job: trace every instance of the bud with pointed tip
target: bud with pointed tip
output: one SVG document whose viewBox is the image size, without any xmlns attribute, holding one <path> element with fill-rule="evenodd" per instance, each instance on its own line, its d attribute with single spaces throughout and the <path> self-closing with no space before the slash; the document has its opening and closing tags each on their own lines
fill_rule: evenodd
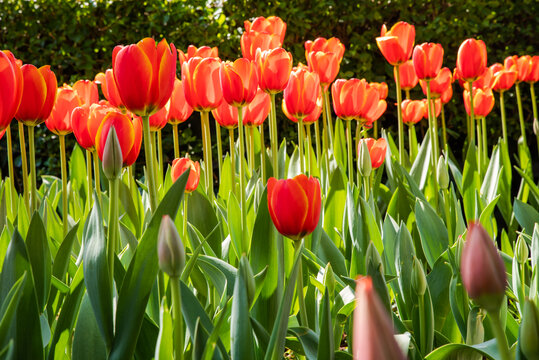
<svg viewBox="0 0 539 360">
<path fill-rule="evenodd" d="M 123 157 L 121 148 L 119 140 L 114 126 L 111 127 L 108 133 L 104 148 L 102 165 L 104 173 L 108 180 L 117 179 L 120 175 L 122 170 L 123 162 Z"/>
<path fill-rule="evenodd" d="M 411 283 L 413 291 L 419 296 L 423 296 L 425 294 L 427 286 L 427 280 L 421 263 L 414 255 L 412 270 L 412 274 Z"/>
<path fill-rule="evenodd" d="M 359 148 L 358 165 L 358 169 L 361 175 L 365 177 L 371 176 L 370 175 L 372 171 L 372 166 L 370 154 L 367 142 L 363 141 L 364 142 L 360 142 Z"/>
<path fill-rule="evenodd" d="M 445 161 L 443 156 L 441 155 L 438 161 L 437 168 L 437 180 L 439 185 L 441 189 L 445 190 L 448 188 L 449 184 L 449 176 L 446 162 Z"/>
<path fill-rule="evenodd" d="M 173 222 L 169 216 L 165 215 L 162 219 L 159 230 L 158 237 L 158 245 L 157 243 L 158 250 L 159 266 L 162 271 L 166 273 L 172 278 L 178 278 L 181 274 L 182 271 L 185 266 L 186 259 L 184 247 L 177 230 Z"/>
<path fill-rule="evenodd" d="M 323 283 L 327 288 L 329 293 L 330 298 L 332 301 L 334 297 L 335 285 L 335 278 L 331 263 L 330 264 L 329 261 L 324 270 Z"/>
<path fill-rule="evenodd" d="M 535 304 L 529 299 L 525 299 L 522 320 L 520 327 L 520 333 L 519 338 L 521 351 L 525 355 L 527 359 L 539 359 L 539 342 L 536 340 L 539 339 L 539 310 Z"/>
<path fill-rule="evenodd" d="M 525 241 L 522 236 L 519 236 L 516 243 L 515 248 L 515 256 L 519 264 L 523 264 L 527 262 L 529 252 L 528 247 Z"/>
</svg>

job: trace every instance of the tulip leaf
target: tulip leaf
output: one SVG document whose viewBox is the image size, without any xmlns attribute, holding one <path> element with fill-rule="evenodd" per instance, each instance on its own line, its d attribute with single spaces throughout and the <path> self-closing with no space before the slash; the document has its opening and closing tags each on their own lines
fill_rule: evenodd
<svg viewBox="0 0 539 360">
<path fill-rule="evenodd" d="M 500 359 L 497 343 L 495 339 L 475 345 L 457 344 L 454 343 L 441 346 L 433 351 L 424 358 L 427 360 L 440 360 L 448 358 L 454 358 L 469 357 L 475 355 L 483 356 L 490 360 Z"/>
<path fill-rule="evenodd" d="M 322 301 L 321 312 L 320 316 L 322 317 L 321 322 L 318 346 L 317 353 L 317 360 L 334 360 L 334 346 L 333 327 L 331 313 L 331 306 L 329 296 L 329 292 L 326 286 L 324 293 Z"/>
<path fill-rule="evenodd" d="M 318 334 L 306 327 L 292 327 L 288 329 L 288 332 L 294 335 L 298 339 L 302 346 L 306 357 L 309 360 L 317 360 L 318 343 L 319 339 Z"/>
<path fill-rule="evenodd" d="M 334 132 L 335 132 L 333 140 L 333 149 L 334 157 L 340 169 L 346 169 L 347 153 L 347 144 L 343 122 L 341 119 L 337 118 L 335 122 L 335 127 Z M 355 151 L 352 152 L 355 154 Z"/>
<path fill-rule="evenodd" d="M 415 253 L 411 236 L 404 223 L 401 223 L 397 236 L 397 249 L 395 259 L 395 265 L 397 272 L 400 296 L 404 302 L 405 308 L 399 308 L 403 319 L 410 319 L 412 309 L 413 299 L 411 290 L 412 278 L 411 271 L 413 263 L 413 256 Z"/>
<path fill-rule="evenodd" d="M 28 231 L 26 242 L 27 249 L 32 271 L 38 302 L 39 309 L 43 310 L 47 302 L 51 285 L 52 262 L 50 250 L 48 245 L 47 234 L 43 223 L 38 213 L 34 212 Z"/>
<path fill-rule="evenodd" d="M 236 197 L 233 192 L 230 192 L 228 198 L 227 216 L 229 232 L 231 240 L 235 255 L 238 258 L 240 258 L 242 253 L 248 251 L 248 249 L 244 248 L 243 234 L 241 227 L 241 212 L 240 205 Z"/>
<path fill-rule="evenodd" d="M 480 187 L 480 180 L 478 171 L 477 156 L 477 152 L 475 144 L 471 142 L 468 148 L 464 165 L 462 183 L 462 191 L 464 210 L 467 221 L 474 220 L 480 215 L 476 213 L 476 208 L 475 193 Z"/>
<path fill-rule="evenodd" d="M 340 168 L 336 168 L 331 176 L 330 185 L 330 189 L 326 196 L 324 210 L 324 229 L 330 238 L 337 243 L 338 248 L 339 246 L 338 242 L 336 241 L 339 237 L 335 230 L 341 231 L 343 225 L 344 209 L 346 201 L 346 183 L 344 179 L 344 176 Z"/>
<path fill-rule="evenodd" d="M 80 308 L 74 334 L 72 355 L 73 359 L 88 360 L 103 360 L 107 359 L 107 352 L 106 345 L 100 332 L 89 297 L 86 293 L 83 298 Z"/>
<path fill-rule="evenodd" d="M 231 357 L 234 359 L 254 359 L 254 349 L 253 334 L 249 319 L 249 304 L 247 284 L 248 279 L 244 278 L 247 272 L 242 269 L 244 265 L 243 259 L 240 263 L 240 267 L 237 272 L 233 293 L 232 309 L 230 321 L 231 345 Z"/>
<path fill-rule="evenodd" d="M 431 149 L 430 132 L 427 132 L 424 138 L 421 146 L 418 152 L 411 169 L 410 174 L 414 180 L 418 185 L 420 189 L 424 189 L 426 183 L 429 175 L 431 174 L 430 170 L 431 162 Z"/>
<path fill-rule="evenodd" d="M 213 232 L 214 229 L 218 223 L 217 217 L 209 200 L 202 192 L 200 185 L 197 191 L 192 192 L 189 196 L 188 207 L 188 222 L 196 228 L 202 235 L 204 239 L 210 234 L 207 241 L 215 254 L 221 254 L 221 236 L 219 231 Z"/>
<path fill-rule="evenodd" d="M 533 235 L 533 230 L 536 223 L 539 223 L 539 212 L 535 208 L 530 205 L 523 202 L 518 199 L 515 199 L 513 206 L 515 218 L 522 227 L 524 232 L 529 235 Z"/>
<path fill-rule="evenodd" d="M 480 189 L 480 192 L 486 203 L 491 203 L 497 194 L 500 181 L 501 178 L 504 173 L 503 168 L 501 161 L 499 148 L 496 146 L 493 151 L 487 170 L 484 176 L 483 182 Z"/>
<path fill-rule="evenodd" d="M 436 213 L 430 204 L 417 198 L 415 206 L 415 213 L 417 226 L 420 235 L 423 251 L 430 267 L 434 267 L 435 262 L 448 247 L 449 243 L 447 229 L 441 218 Z"/>
<path fill-rule="evenodd" d="M 12 321 L 16 314 L 20 299 L 23 293 L 24 289 L 25 282 L 27 281 L 27 274 L 26 272 L 15 282 L 5 298 L 3 299 L 0 310 L 0 314 L 2 314 L 0 321 L 0 344 L 4 344 L 7 339 L 7 335 Z"/>
</svg>

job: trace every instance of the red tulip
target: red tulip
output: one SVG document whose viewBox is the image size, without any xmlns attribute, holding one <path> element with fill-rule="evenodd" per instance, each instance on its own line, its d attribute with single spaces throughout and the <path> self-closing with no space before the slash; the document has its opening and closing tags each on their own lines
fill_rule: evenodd
<svg viewBox="0 0 539 360">
<path fill-rule="evenodd" d="M 177 158 L 173 160 L 171 171 L 171 176 L 173 183 L 188 169 L 190 169 L 189 177 L 188 178 L 185 189 L 185 192 L 188 193 L 195 191 L 198 186 L 200 177 L 200 166 L 198 161 L 194 162 L 188 158 Z"/>
<path fill-rule="evenodd" d="M 394 66 L 399 65 L 410 59 L 415 39 L 415 27 L 403 21 L 396 23 L 388 32 L 385 24 L 383 25 L 380 37 L 376 37 L 376 41 L 378 46 L 383 55 L 390 64 Z"/>
<path fill-rule="evenodd" d="M 427 110 L 424 102 L 420 100 L 404 100 L 401 104 L 403 119 L 403 123 L 410 125 L 416 124 L 422 119 Z"/>
<path fill-rule="evenodd" d="M 92 105 L 90 104 L 98 103 L 99 99 L 99 96 L 97 84 L 93 81 L 87 80 L 78 80 L 73 84 L 73 88 L 77 93 L 83 104 Z"/>
<path fill-rule="evenodd" d="M 124 108 L 124 106 L 117 87 L 115 77 L 112 69 L 107 69 L 105 73 L 98 73 L 95 77 L 95 82 L 101 85 L 101 89 L 105 97 L 110 104 L 111 105 L 118 108 Z"/>
<path fill-rule="evenodd" d="M 54 105 L 57 91 L 57 82 L 55 74 L 50 70 L 50 66 L 46 65 L 38 69 L 33 65 L 29 64 L 25 64 L 21 68 L 24 83 L 21 104 L 15 116 L 18 120 L 29 126 L 36 126 L 43 122 L 50 114 Z"/>
<path fill-rule="evenodd" d="M 460 261 L 461 276 L 463 284 L 470 297 L 479 305 L 489 311 L 494 311 L 498 310 L 503 300 L 507 281 L 506 272 L 503 260 L 499 254 L 494 242 L 482 226 L 478 223 L 470 223 Z"/>
<path fill-rule="evenodd" d="M 405 358 L 394 337 L 394 333 L 391 318 L 381 302 L 376 292 L 370 277 L 361 277 L 356 280 L 356 306 L 353 317 L 353 359 L 358 360 L 404 360 Z"/>
<path fill-rule="evenodd" d="M 218 123 L 221 126 L 228 129 L 235 129 L 238 125 L 238 108 L 234 106 L 228 104 L 227 102 L 223 101 L 218 107 L 212 110 L 212 113 L 215 119 Z"/>
<path fill-rule="evenodd" d="M 273 49 L 281 47 L 282 43 L 278 35 L 271 34 L 266 32 L 260 32 L 252 30 L 251 31 L 247 31 L 242 34 L 240 42 L 241 42 L 241 49 L 243 58 L 253 61 L 256 59 L 256 54 L 258 50 L 264 51 Z"/>
<path fill-rule="evenodd" d="M 381 166 L 384 162 L 387 149 L 387 143 L 384 138 L 380 138 L 376 140 L 372 138 L 365 138 L 359 140 L 358 147 L 357 151 L 359 152 L 362 142 L 366 142 L 368 150 L 370 155 L 372 168 L 375 169 Z"/>
<path fill-rule="evenodd" d="M 416 46 L 413 53 L 413 65 L 418 78 L 422 80 L 427 80 L 434 79 L 438 74 L 442 66 L 444 49 L 441 44 L 433 43 L 423 43 L 423 44 Z"/>
<path fill-rule="evenodd" d="M 243 108 L 243 124 L 246 126 L 260 126 L 265 120 L 269 114 L 271 106 L 270 97 L 268 94 L 261 89 L 258 89 L 253 101 Z"/>
<path fill-rule="evenodd" d="M 331 91 L 333 102 L 334 111 L 338 117 L 344 120 L 350 120 L 358 118 L 360 115 L 365 89 L 365 83 L 358 79 L 349 79 L 351 80 L 337 79 L 332 85 L 332 91 Z"/>
<path fill-rule="evenodd" d="M 118 137 L 123 158 L 123 165 L 124 167 L 132 165 L 136 160 L 140 151 L 142 140 L 142 120 L 138 117 L 132 118 L 128 114 L 123 114 L 117 111 L 110 111 L 104 118 L 96 134 L 95 143 L 96 148 L 99 158 L 103 161 L 103 153 L 107 137 L 111 126 L 114 126 Z"/>
<path fill-rule="evenodd" d="M 193 109 L 186 101 L 183 83 L 179 79 L 175 78 L 174 89 L 171 96 L 169 101 L 166 106 L 168 113 L 167 122 L 172 125 L 177 125 L 187 120 L 191 116 Z"/>
<path fill-rule="evenodd" d="M 181 66 L 190 59 L 194 57 L 209 58 L 207 57 L 218 58 L 218 48 L 216 47 L 203 46 L 198 48 L 193 45 L 188 46 L 187 54 L 182 51 L 178 49 L 179 61 L 180 66 Z"/>
<path fill-rule="evenodd" d="M 164 107 L 149 117 L 149 119 L 150 131 L 154 131 L 155 132 L 160 130 L 164 128 L 167 123 L 168 117 L 168 111 L 166 107 Z"/>
<path fill-rule="evenodd" d="M 322 38 L 318 38 L 313 42 L 309 41 L 305 43 L 307 64 L 308 63 L 310 71 L 316 72 L 319 76 L 321 84 L 325 87 L 333 82 L 338 74 L 344 51 L 344 45 L 336 38 L 332 38 L 328 40 Z"/>
<path fill-rule="evenodd" d="M 360 86 L 361 89 L 360 94 L 360 105 L 358 119 L 361 123 L 366 124 L 371 123 L 381 115 L 385 111 L 386 107 L 385 100 L 380 100 L 379 93 L 376 88 L 367 83 L 365 79 L 360 79 Z"/>
<path fill-rule="evenodd" d="M 491 89 L 484 90 L 479 88 L 474 88 L 473 93 L 474 111 L 474 115 L 478 118 L 486 117 L 492 109 L 494 105 L 494 97 Z M 463 93 L 465 108 L 469 116 L 470 114 L 470 95 L 468 90 L 465 90 Z"/>
<path fill-rule="evenodd" d="M 517 79 L 517 72 L 514 70 L 507 70 L 503 65 L 499 63 L 492 64 L 489 68 L 493 75 L 494 79 L 492 85 L 492 89 L 496 91 L 505 91 L 510 89 L 514 84 Z"/>
<path fill-rule="evenodd" d="M 182 65 L 182 82 L 187 103 L 196 111 L 209 111 L 218 107 L 223 98 L 220 81 L 220 71 L 221 63 L 219 59 L 213 58 L 206 58 L 194 57 Z"/>
<path fill-rule="evenodd" d="M 321 208 L 321 194 L 319 181 L 315 178 L 301 174 L 291 179 L 284 179 L 278 180 L 272 177 L 268 180 L 267 187 L 267 191 L 268 207 L 271 218 L 278 231 L 283 235 L 293 240 L 298 241 L 307 235 L 313 232 L 317 226 L 319 221 Z"/>
<path fill-rule="evenodd" d="M 370 128 L 372 127 L 373 123 L 377 120 L 383 115 L 387 108 L 387 104 L 386 100 L 382 99 L 380 99 L 376 105 L 372 107 L 371 108 L 364 117 L 366 119 L 366 123 L 364 125 L 365 127 Z"/>
<path fill-rule="evenodd" d="M 103 119 L 109 111 L 115 111 L 115 109 L 108 105 L 93 104 L 89 106 L 86 104 L 82 106 L 75 108 L 72 113 L 71 118 L 73 132 L 80 146 L 90 151 L 95 150 L 95 137 Z"/>
<path fill-rule="evenodd" d="M 263 51 L 259 50 L 256 53 L 256 63 L 259 86 L 261 89 L 269 93 L 277 93 L 283 91 L 288 82 L 292 68 L 292 55 L 283 48 L 277 48 Z"/>
<path fill-rule="evenodd" d="M 287 87 L 284 90 L 283 97 L 286 102 L 287 109 L 292 116 L 296 118 L 303 118 L 310 114 L 315 109 L 317 100 L 320 92 L 320 84 L 318 74 L 309 71 L 304 67 L 299 67 L 292 71 Z"/>
<path fill-rule="evenodd" d="M 135 114 L 143 116 L 153 114 L 163 107 L 169 99 L 173 90 L 176 71 L 176 50 L 173 44 L 168 45 L 164 38 L 157 46 L 153 38 L 146 38 L 135 44 L 124 46 L 118 46 L 114 48 L 112 61 L 113 67 L 113 72 L 121 99 L 126 108 Z"/>
<path fill-rule="evenodd" d="M 304 124 L 310 124 L 316 122 L 319 118 L 322 112 L 323 98 L 321 93 L 320 93 L 317 100 L 316 105 L 313 111 L 302 120 Z M 283 112 L 288 119 L 296 123 L 298 122 L 298 119 L 290 114 L 287 108 L 286 102 L 283 98 L 282 104 L 282 108 Z"/>
<path fill-rule="evenodd" d="M 474 81 L 482 75 L 487 68 L 487 52 L 485 43 L 481 40 L 470 39 L 464 41 L 460 46 L 458 51 L 456 67 L 457 78 L 466 81 L 464 82 Z"/>
<path fill-rule="evenodd" d="M 66 135 L 72 132 L 71 116 L 74 109 L 82 105 L 82 102 L 78 96 L 77 92 L 69 86 L 65 85 L 57 89 L 56 101 L 53 108 L 49 116 L 45 121 L 45 123 L 48 129 L 57 135 Z"/>
<path fill-rule="evenodd" d="M 380 83 L 376 82 L 373 82 L 369 83 L 369 85 L 377 90 L 379 94 L 379 99 L 384 100 L 387 98 L 388 94 L 388 87 L 387 83 L 383 82 Z"/>
<path fill-rule="evenodd" d="M 20 65 L 11 52 L 7 51 L 0 51 L 0 83 L 2 84 L 0 87 L 0 132 L 9 126 L 19 107 L 21 101 L 23 90 L 23 78 Z"/>
<path fill-rule="evenodd" d="M 413 60 L 408 60 L 400 65 L 398 68 L 400 77 L 400 81 L 401 89 L 406 90 L 410 90 L 417 85 L 419 80 L 416 74 L 413 64 Z M 396 80 L 396 74 L 397 68 L 394 68 L 394 75 Z"/>
<path fill-rule="evenodd" d="M 256 18 L 252 23 L 247 20 L 244 23 L 245 31 L 248 32 L 252 31 L 263 32 L 271 34 L 277 37 L 280 42 L 279 47 L 283 43 L 286 31 L 286 23 L 280 18 L 276 16 L 272 16 L 265 18 L 261 16 Z"/>
<path fill-rule="evenodd" d="M 531 58 L 530 69 L 528 75 L 524 81 L 531 83 L 533 83 L 539 81 L 539 56 L 534 56 Z"/>
<path fill-rule="evenodd" d="M 449 84 L 446 89 L 442 94 L 440 97 L 442 104 L 444 104 L 448 103 L 451 99 L 453 95 L 453 89 L 452 84 Z"/>
<path fill-rule="evenodd" d="M 430 100 L 434 100 L 434 104 L 430 106 L 433 106 L 434 114 L 435 117 L 439 117 L 441 112 L 442 104 L 441 99 L 437 98 L 439 99 L 432 99 Z M 427 119 L 428 119 L 428 106 L 427 99 L 424 99 L 420 100 L 424 103 L 425 109 L 424 118 Z"/>
<path fill-rule="evenodd" d="M 528 55 L 526 55 L 519 57 L 517 55 L 513 55 L 506 58 L 504 62 L 505 68 L 509 70 L 515 70 L 517 73 L 517 78 L 516 82 L 518 83 L 524 81 L 525 81 L 532 69 L 531 64 L 532 58 Z"/>
<path fill-rule="evenodd" d="M 309 53 L 315 52 L 332 53 L 336 54 L 339 63 L 341 62 L 344 54 L 345 48 L 338 38 L 333 37 L 328 39 L 322 38 L 324 37 L 319 37 L 313 41 L 307 40 L 304 45 L 305 49 L 305 56 L 308 62 L 309 57 Z"/>
<path fill-rule="evenodd" d="M 220 82 L 224 100 L 228 103 L 234 106 L 241 107 L 251 102 L 254 98 L 256 94 L 258 86 L 258 80 L 254 63 L 251 61 L 241 57 L 232 63 L 225 63 L 221 64 L 220 75 Z"/>
<path fill-rule="evenodd" d="M 452 79 L 452 74 L 450 68 L 445 67 L 440 70 L 438 74 L 435 78 L 430 80 L 431 97 L 435 99 L 440 97 L 446 91 L 448 87 L 451 87 Z M 425 80 L 420 80 L 420 84 L 424 94 L 427 95 L 427 85 Z"/>
</svg>

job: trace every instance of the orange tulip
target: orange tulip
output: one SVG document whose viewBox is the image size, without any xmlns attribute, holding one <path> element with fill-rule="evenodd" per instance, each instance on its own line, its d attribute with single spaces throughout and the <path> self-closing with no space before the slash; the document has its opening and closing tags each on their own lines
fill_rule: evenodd
<svg viewBox="0 0 539 360">
<path fill-rule="evenodd" d="M 73 132 L 80 146 L 90 151 L 95 150 L 95 137 L 103 119 L 109 111 L 115 111 L 115 109 L 108 105 L 93 104 L 89 106 L 86 104 L 80 107 L 76 107 L 73 111 L 71 117 Z"/>
<path fill-rule="evenodd" d="M 434 79 L 438 74 L 442 66 L 444 49 L 441 44 L 433 43 L 423 43 L 423 44 L 416 46 L 413 53 L 413 65 L 418 78 L 422 80 L 427 80 Z"/>
<path fill-rule="evenodd" d="M 288 82 L 292 68 L 292 55 L 283 48 L 276 48 L 269 50 L 258 50 L 256 53 L 256 63 L 259 86 L 261 89 L 269 93 L 277 93 L 283 91 Z"/>
<path fill-rule="evenodd" d="M 188 104 L 196 111 L 209 111 L 218 107 L 223 98 L 220 81 L 220 74 L 221 63 L 219 59 L 213 58 L 206 58 L 194 57 L 182 65 L 182 81 L 184 88 L 185 98 Z"/>
<path fill-rule="evenodd" d="M 316 122 L 319 118 L 322 112 L 323 98 L 321 93 L 320 93 L 317 100 L 316 105 L 313 111 L 302 120 L 304 124 L 310 124 Z M 288 119 L 296 123 L 298 122 L 298 119 L 290 114 L 287 108 L 286 102 L 283 98 L 282 104 L 282 108 L 283 112 Z"/>
<path fill-rule="evenodd" d="M 246 126 L 260 126 L 265 120 L 268 116 L 271 108 L 270 96 L 265 92 L 261 89 L 258 89 L 253 101 L 243 108 L 243 124 Z"/>
<path fill-rule="evenodd" d="M 437 99 L 432 99 L 434 102 L 433 106 L 434 114 L 435 117 L 439 117 L 441 112 L 442 104 L 441 99 L 439 98 Z M 424 103 L 425 109 L 424 118 L 427 119 L 428 119 L 428 104 L 427 99 L 424 99 L 420 100 Z M 474 105 L 475 107 L 475 102 Z"/>
<path fill-rule="evenodd" d="M 400 81 L 401 89 L 406 90 L 410 90 L 417 85 L 419 80 L 416 74 L 413 64 L 413 60 L 408 60 L 400 65 L 398 68 L 400 76 Z M 397 78 L 396 73 L 397 69 L 395 66 L 394 71 L 395 80 Z"/>
<path fill-rule="evenodd" d="M 332 85 L 332 92 L 331 90 L 334 110 L 337 116 L 338 117 L 344 120 L 350 120 L 358 118 L 360 115 L 362 103 L 364 101 L 365 83 L 358 79 L 349 79 L 351 80 L 337 79 Z"/>
<path fill-rule="evenodd" d="M 282 43 L 278 35 L 271 34 L 266 32 L 260 32 L 252 30 L 251 31 L 247 31 L 242 34 L 240 42 L 241 44 L 242 57 L 252 61 L 256 60 L 256 54 L 258 50 L 264 51 L 273 49 L 281 47 Z"/>
<path fill-rule="evenodd" d="M 0 83 L 2 84 L 0 87 L 0 131 L 6 129 L 10 124 L 20 105 L 23 92 L 23 77 L 19 61 L 15 58 L 11 52 L 7 51 L 0 51 Z"/>
<path fill-rule="evenodd" d="M 510 89 L 514 84 L 517 79 L 517 72 L 514 70 L 507 70 L 503 65 L 499 63 L 495 63 L 489 68 L 493 74 L 494 80 L 493 79 L 492 89 L 496 91 L 505 91 Z"/>
<path fill-rule="evenodd" d="M 384 162 L 387 149 L 387 143 L 384 138 L 380 138 L 376 140 L 372 138 L 364 138 L 359 140 L 357 152 L 359 153 L 361 146 L 362 142 L 366 142 L 368 150 L 370 155 L 372 168 L 375 169 L 381 166 Z"/>
<path fill-rule="evenodd" d="M 474 88 L 473 93 L 474 111 L 474 115 L 478 118 L 486 117 L 492 109 L 494 105 L 494 97 L 491 89 L 484 90 L 479 88 Z M 470 95 L 468 90 L 464 90 L 463 94 L 466 111 L 470 116 Z"/>
<path fill-rule="evenodd" d="M 380 99 L 376 105 L 371 107 L 369 111 L 363 116 L 366 120 L 364 126 L 368 128 L 371 128 L 374 122 L 380 118 L 383 115 L 387 108 L 387 104 L 386 100 L 382 99 Z"/>
<path fill-rule="evenodd" d="M 509 70 L 515 70 L 517 73 L 517 78 L 516 82 L 518 83 L 524 81 L 525 81 L 532 69 L 531 65 L 532 59 L 529 55 L 526 55 L 519 57 L 517 55 L 513 55 L 506 58 L 504 62 L 505 68 Z"/>
<path fill-rule="evenodd" d="M 235 129 L 238 125 L 238 108 L 234 106 L 228 104 L 227 102 L 223 101 L 218 107 L 212 110 L 213 115 L 218 124 L 223 127 L 229 129 Z"/>
<path fill-rule="evenodd" d="M 169 101 L 166 106 L 168 113 L 167 122 L 172 125 L 177 125 L 187 120 L 191 116 L 193 109 L 186 100 L 185 95 L 183 83 L 179 79 L 175 78 L 174 89 L 171 96 Z"/>
<path fill-rule="evenodd" d="M 325 87 L 333 82 L 338 74 L 345 48 L 338 38 L 331 38 L 327 40 L 324 38 L 318 38 L 313 41 L 307 41 L 305 44 L 307 62 L 309 66 L 310 71 L 316 72 L 320 78 L 320 83 Z"/>
<path fill-rule="evenodd" d="M 441 103 L 444 104 L 448 103 L 451 99 L 453 95 L 453 89 L 452 84 L 449 84 L 446 89 L 442 94 L 439 99 L 443 102 Z"/>
<path fill-rule="evenodd" d="M 7 129 L 3 129 L 5 130 L 0 131 L 0 141 L 2 139 Z"/>
<path fill-rule="evenodd" d="M 321 193 L 319 181 L 315 178 L 301 174 L 291 179 L 284 179 L 278 180 L 272 177 L 268 180 L 267 189 L 268 208 L 272 221 L 279 232 L 283 235 L 293 240 L 298 241 L 315 230 L 319 222 L 321 207 Z"/>
<path fill-rule="evenodd" d="M 358 360 L 402 360 L 406 359 L 394 338 L 394 333 L 390 315 L 384 307 L 377 294 L 370 277 L 361 277 L 356 280 L 356 306 L 353 317 L 353 359 Z"/>
<path fill-rule="evenodd" d="M 309 57 L 309 53 L 315 52 L 332 53 L 336 54 L 339 63 L 341 62 L 344 55 L 345 47 L 338 38 L 333 37 L 328 39 L 322 38 L 324 37 L 319 37 L 313 41 L 309 40 L 305 42 L 304 46 L 305 48 L 305 56 L 308 62 Z"/>
<path fill-rule="evenodd" d="M 98 73 L 95 77 L 95 82 L 101 85 L 101 89 L 105 97 L 110 104 L 111 105 L 118 108 L 124 108 L 124 106 L 117 87 L 115 77 L 112 69 L 107 69 L 105 73 Z"/>
<path fill-rule="evenodd" d="M 399 65 L 410 59 L 415 39 L 415 27 L 403 21 L 396 23 L 388 32 L 385 24 L 383 25 L 380 37 L 376 37 L 376 41 L 378 46 L 383 55 L 390 64 L 394 66 Z"/>
<path fill-rule="evenodd" d="M 181 66 L 190 59 L 194 57 L 209 58 L 207 57 L 218 58 L 218 48 L 216 47 L 203 46 L 198 48 L 193 45 L 189 45 L 188 48 L 187 53 L 184 53 L 182 50 L 178 49 L 179 62 L 180 66 Z"/>
<path fill-rule="evenodd" d="M 470 39 L 464 41 L 460 46 L 458 51 L 456 67 L 457 78 L 467 82 L 475 80 L 481 76 L 487 68 L 487 52 L 485 43 L 481 40 Z"/>
<path fill-rule="evenodd" d="M 57 82 L 55 74 L 50 70 L 50 66 L 46 65 L 38 69 L 33 65 L 29 64 L 25 64 L 21 68 L 24 83 L 21 104 L 15 116 L 17 120 L 22 122 L 28 126 L 36 126 L 43 122 L 50 114 L 54 105 L 57 91 Z"/>
<path fill-rule="evenodd" d="M 387 83 L 383 82 L 380 83 L 376 82 L 373 82 L 369 83 L 369 85 L 377 90 L 379 94 L 379 99 L 384 100 L 387 98 L 388 94 L 388 87 Z"/>
<path fill-rule="evenodd" d="M 188 169 L 190 169 L 189 176 L 186 184 L 185 191 L 186 193 L 190 193 L 196 190 L 198 186 L 200 177 L 200 166 L 198 161 L 194 162 L 188 158 L 177 158 L 173 160 L 171 171 L 171 176 L 173 183 Z"/>
<path fill-rule="evenodd" d="M 493 241 L 483 227 L 478 223 L 470 223 L 460 261 L 461 265 L 460 269 L 463 284 L 470 297 L 479 305 L 489 311 L 497 311 L 503 301 L 507 279 L 504 263 Z"/>
<path fill-rule="evenodd" d="M 136 160 L 140 151 L 142 140 L 142 122 L 140 118 L 136 117 L 132 119 L 130 115 L 119 113 L 121 112 L 115 110 L 109 112 L 104 118 L 96 134 L 95 145 L 99 158 L 103 161 L 103 154 L 107 137 L 111 126 L 114 126 L 118 137 L 123 158 L 123 165 L 124 167 L 132 165 Z"/>
<path fill-rule="evenodd" d="M 303 118 L 310 114 L 315 109 L 317 100 L 320 92 L 320 82 L 317 74 L 309 71 L 304 67 L 299 67 L 291 72 L 291 76 L 286 88 L 284 90 L 283 97 L 286 102 L 287 109 L 292 116 L 296 118 Z"/>
<path fill-rule="evenodd" d="M 73 88 L 77 93 L 83 104 L 92 105 L 90 104 L 98 103 L 99 99 L 98 86 L 94 81 L 86 80 L 78 80 L 73 84 Z"/>
<path fill-rule="evenodd" d="M 49 116 L 45 121 L 45 123 L 48 129 L 57 135 L 66 135 L 72 132 L 71 118 L 72 112 L 75 108 L 81 106 L 82 102 L 78 96 L 77 92 L 68 85 L 64 85 L 57 90 L 56 100 L 53 108 Z"/>
<path fill-rule="evenodd" d="M 403 121 L 405 124 L 412 125 L 418 123 L 422 118 L 423 120 L 424 115 L 427 110 L 426 105 L 423 101 L 419 100 L 404 100 L 401 104 L 402 111 L 403 117 Z"/>
<path fill-rule="evenodd" d="M 255 66 L 253 62 L 244 58 L 240 58 L 232 63 L 225 63 L 221 64 L 220 75 L 220 82 L 224 100 L 231 105 L 241 107 L 251 102 L 254 98 L 256 94 L 258 86 L 258 78 L 256 72 Z"/>
<path fill-rule="evenodd" d="M 374 121 L 373 118 L 378 118 L 385 110 L 385 100 L 380 100 L 379 93 L 376 88 L 367 83 L 365 79 L 361 79 L 360 82 L 360 93 L 359 91 L 360 101 L 359 114 L 357 118 L 360 122 L 364 124 L 371 123 Z M 375 115 L 378 114 L 378 117 Z"/>
<path fill-rule="evenodd" d="M 146 38 L 135 44 L 124 46 L 118 46 L 114 48 L 112 61 L 113 67 L 113 72 L 121 99 L 127 109 L 137 115 L 143 116 L 153 114 L 163 107 L 169 99 L 173 90 L 176 71 L 176 50 L 173 44 L 168 44 L 164 38 L 156 47 L 155 39 Z"/>
<path fill-rule="evenodd" d="M 149 117 L 149 119 L 150 131 L 154 131 L 155 132 L 160 130 L 164 128 L 167 123 L 168 117 L 168 111 L 166 107 L 164 107 Z"/>
<path fill-rule="evenodd" d="M 447 87 L 451 87 L 452 79 L 452 74 L 450 68 L 445 67 L 440 70 L 438 74 L 435 78 L 430 80 L 431 97 L 435 99 L 440 98 L 445 91 L 447 91 Z M 427 96 L 427 85 L 425 80 L 420 80 L 420 84 L 423 92 Z"/>
<path fill-rule="evenodd" d="M 531 59 L 530 70 L 528 74 L 528 75 L 524 81 L 528 82 L 529 83 L 533 83 L 539 81 L 539 56 L 533 56 Z"/>
<path fill-rule="evenodd" d="M 256 18 L 252 23 L 248 20 L 244 21 L 245 32 L 249 32 L 252 31 L 263 32 L 271 34 L 277 37 L 280 42 L 279 46 L 281 46 L 284 40 L 287 25 L 282 19 L 276 16 L 272 16 L 265 18 L 261 16 Z"/>
</svg>

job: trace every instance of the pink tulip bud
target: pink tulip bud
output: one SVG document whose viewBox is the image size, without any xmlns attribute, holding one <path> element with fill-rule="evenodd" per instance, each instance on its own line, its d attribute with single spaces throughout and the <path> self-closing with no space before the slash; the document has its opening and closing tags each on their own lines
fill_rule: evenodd
<svg viewBox="0 0 539 360">
<path fill-rule="evenodd" d="M 158 256 L 160 269 L 171 277 L 179 277 L 185 265 L 186 259 L 184 247 L 177 230 L 169 215 L 165 215 L 162 219 L 159 230 L 158 237 Z"/>
<path fill-rule="evenodd" d="M 117 134 L 114 126 L 112 126 L 108 134 L 105 144 L 103 154 L 103 159 L 102 163 L 103 167 L 103 171 L 107 178 L 108 179 L 115 179 L 119 177 L 121 173 L 123 164 L 123 157 L 121 148 Z"/>
</svg>

